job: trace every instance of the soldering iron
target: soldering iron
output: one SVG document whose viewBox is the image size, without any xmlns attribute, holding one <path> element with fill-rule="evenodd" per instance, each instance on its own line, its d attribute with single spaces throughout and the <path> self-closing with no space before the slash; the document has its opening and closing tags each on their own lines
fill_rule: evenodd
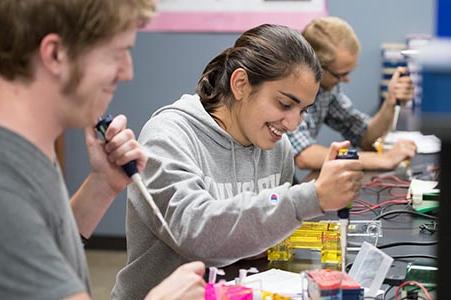
<svg viewBox="0 0 451 300">
<path fill-rule="evenodd" d="M 341 262 L 342 271 L 345 272 L 346 262 L 347 232 L 349 223 L 350 211 L 352 207 L 352 203 L 343 208 L 337 211 L 337 215 L 340 221 L 340 240 L 341 246 L 342 264 Z M 359 159 L 359 157 L 356 148 L 341 148 L 337 154 L 336 159 Z"/>
<path fill-rule="evenodd" d="M 398 121 L 401 108 L 401 101 L 398 99 L 396 99 L 396 101 L 394 109 L 394 116 L 392 126 L 392 131 L 395 131 L 397 126 L 397 123 Z M 399 77 L 410 76 L 410 73 L 407 71 L 400 74 Z"/>
<path fill-rule="evenodd" d="M 163 216 L 161 212 L 148 191 L 145 186 L 143 182 L 142 178 L 137 169 L 136 160 L 133 160 L 121 166 L 124 171 L 132 180 L 136 185 L 148 203 L 151 207 L 154 213 L 158 218 L 169 235 L 175 243 L 176 245 L 178 244 L 175 238 Z M 95 127 L 98 132 L 102 135 L 103 139 L 107 142 L 106 137 L 106 132 L 113 119 L 113 117 L 109 114 L 99 120 Z"/>
</svg>

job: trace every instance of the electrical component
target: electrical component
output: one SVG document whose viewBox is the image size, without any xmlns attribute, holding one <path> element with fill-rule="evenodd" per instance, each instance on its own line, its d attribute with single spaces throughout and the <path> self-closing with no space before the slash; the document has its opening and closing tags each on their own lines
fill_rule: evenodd
<svg viewBox="0 0 451 300">
<path fill-rule="evenodd" d="M 281 242 L 268 249 L 267 254 L 267 259 L 270 261 L 288 261 L 292 259 L 293 257 L 293 249 L 291 246 L 289 239 L 286 239 Z"/>
<path fill-rule="evenodd" d="M 385 284 L 387 284 L 391 286 L 398 286 L 403 282 L 406 280 L 407 272 L 407 267 L 411 263 L 400 260 L 396 260 L 394 261 L 393 261 L 383 282 Z"/>
<path fill-rule="evenodd" d="M 322 250 L 324 243 L 329 241 L 323 234 L 333 232 L 338 232 L 340 226 L 335 222 L 304 222 L 301 227 L 297 230 L 290 236 L 289 240 L 292 246 L 297 249 L 313 249 Z"/>
<path fill-rule="evenodd" d="M 425 233 L 433 234 L 438 231 L 438 227 L 439 227 L 437 222 L 433 221 L 432 221 L 428 223 L 425 223 L 419 226 L 420 232 Z"/>
<path fill-rule="evenodd" d="M 407 267 L 407 271 L 406 280 L 418 282 L 422 284 L 425 288 L 430 289 L 435 289 L 437 280 L 438 268 L 434 266 L 421 265 L 417 264 L 410 263 Z"/>
<path fill-rule="evenodd" d="M 321 264 L 325 267 L 333 269 L 341 269 L 341 255 L 339 225 L 336 221 L 322 221 L 320 222 L 304 222 L 290 237 L 269 249 L 267 253 L 269 261 L 287 261 L 293 258 L 294 249 L 308 249 L 316 251 L 320 251 L 321 257 Z"/>
<path fill-rule="evenodd" d="M 323 246 L 320 252 L 321 256 L 321 264 L 323 268 L 334 269 L 341 269 L 342 257 L 342 250 L 340 246 L 340 242 L 341 236 L 339 232 L 326 231 L 323 235 Z"/>
</svg>

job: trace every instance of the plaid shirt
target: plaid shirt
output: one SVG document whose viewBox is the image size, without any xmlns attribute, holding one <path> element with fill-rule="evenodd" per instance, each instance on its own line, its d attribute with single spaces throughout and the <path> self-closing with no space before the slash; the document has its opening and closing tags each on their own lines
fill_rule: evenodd
<svg viewBox="0 0 451 300">
<path fill-rule="evenodd" d="M 320 90 L 313 105 L 308 110 L 304 115 L 304 120 L 295 132 L 289 132 L 288 136 L 292 145 L 294 154 L 298 154 L 311 145 L 317 143 L 316 138 L 323 123 L 342 134 L 345 139 L 350 141 L 354 146 L 358 146 L 362 137 L 366 131 L 370 117 L 354 108 L 350 99 L 345 94 L 340 92 L 338 87 L 330 91 Z"/>
</svg>

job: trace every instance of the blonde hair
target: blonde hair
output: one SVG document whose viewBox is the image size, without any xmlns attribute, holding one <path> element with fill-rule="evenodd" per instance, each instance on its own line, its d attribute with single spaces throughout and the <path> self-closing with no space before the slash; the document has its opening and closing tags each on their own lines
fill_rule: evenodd
<svg viewBox="0 0 451 300">
<path fill-rule="evenodd" d="M 322 17 L 315 19 L 307 25 L 302 34 L 304 37 L 311 45 L 315 51 L 319 59 L 322 66 L 326 67 L 335 61 L 337 48 L 345 49 L 352 54 L 358 54 L 360 50 L 360 45 L 357 37 L 351 26 L 341 18 L 328 16 L 329 17 Z"/>
</svg>

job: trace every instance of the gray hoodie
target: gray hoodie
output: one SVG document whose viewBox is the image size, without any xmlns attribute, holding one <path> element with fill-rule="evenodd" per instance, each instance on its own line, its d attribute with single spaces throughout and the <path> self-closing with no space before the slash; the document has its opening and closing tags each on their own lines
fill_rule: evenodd
<svg viewBox="0 0 451 300">
<path fill-rule="evenodd" d="M 128 263 L 119 273 L 112 297 L 116 299 L 142 299 L 150 289 L 160 282 L 183 263 L 194 260 L 201 260 L 208 266 L 223 266 L 260 253 L 289 236 L 300 224 L 303 219 L 322 215 L 313 182 L 291 186 L 294 170 L 291 146 L 286 135 L 270 150 L 262 150 L 255 146 L 244 146 L 235 141 L 204 109 L 197 95 L 183 95 L 180 100 L 155 112 L 140 134 L 139 141 L 151 155 L 143 176 L 145 184 L 162 212 L 177 240 L 178 246 L 169 237 L 136 187 L 129 186 L 127 208 L 127 241 Z"/>
</svg>

